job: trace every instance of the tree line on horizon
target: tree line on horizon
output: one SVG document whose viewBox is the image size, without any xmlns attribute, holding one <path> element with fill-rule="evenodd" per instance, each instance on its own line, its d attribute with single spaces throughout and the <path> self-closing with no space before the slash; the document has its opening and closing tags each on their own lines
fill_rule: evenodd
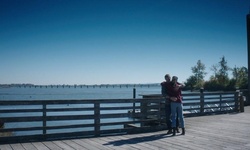
<svg viewBox="0 0 250 150">
<path fill-rule="evenodd" d="M 231 91 L 239 89 L 247 89 L 248 87 L 248 69 L 245 67 L 236 67 L 236 66 L 232 68 L 227 65 L 227 62 L 224 56 L 223 56 L 217 64 L 213 65 L 210 69 L 213 73 L 207 81 L 204 79 L 207 74 L 205 64 L 200 61 L 202 60 L 198 60 L 196 65 L 192 67 L 191 68 L 193 74 L 186 80 L 185 85 L 186 85 L 184 89 L 182 90 L 188 90 L 192 91 L 201 89 L 202 88 L 206 91 Z M 232 78 L 229 78 L 229 73 L 232 73 Z"/>
</svg>

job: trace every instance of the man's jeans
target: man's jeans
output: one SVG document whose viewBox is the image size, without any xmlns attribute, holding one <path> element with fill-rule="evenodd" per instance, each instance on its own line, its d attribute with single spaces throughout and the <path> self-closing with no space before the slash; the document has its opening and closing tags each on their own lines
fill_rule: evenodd
<svg viewBox="0 0 250 150">
<path fill-rule="evenodd" d="M 171 102 L 171 112 L 172 128 L 175 128 L 176 126 L 176 121 L 177 117 L 180 119 L 178 119 L 180 122 L 180 128 L 184 128 L 184 124 L 183 111 L 183 104 L 181 103 Z M 178 112 L 178 117 L 177 115 Z"/>
<path fill-rule="evenodd" d="M 165 105 L 166 117 L 166 123 L 169 130 L 171 129 L 171 124 L 172 126 L 171 119 L 171 107 L 170 103 L 168 103 Z"/>
</svg>

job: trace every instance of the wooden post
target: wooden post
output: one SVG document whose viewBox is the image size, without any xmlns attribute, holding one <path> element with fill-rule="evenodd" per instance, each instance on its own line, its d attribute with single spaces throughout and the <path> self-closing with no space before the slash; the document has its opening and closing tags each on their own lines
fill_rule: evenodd
<svg viewBox="0 0 250 150">
<path fill-rule="evenodd" d="M 203 94 L 204 90 L 202 87 L 200 90 L 200 114 L 203 114 L 204 112 L 204 92 Z"/>
<path fill-rule="evenodd" d="M 100 103 L 98 102 L 94 102 L 94 117 L 95 115 L 94 119 L 95 117 L 94 121 L 94 125 L 96 126 L 94 126 L 95 130 L 94 133 L 95 131 L 95 136 L 100 136 Z"/>
<path fill-rule="evenodd" d="M 250 81 L 250 70 L 249 72 L 250 64 L 250 14 L 248 14 L 246 18 L 247 26 L 247 42 L 248 56 L 248 81 Z M 250 82 L 248 82 L 248 96 L 247 103 L 250 104 Z"/>
<path fill-rule="evenodd" d="M 146 119 L 147 117 L 147 108 L 148 102 L 147 104 L 147 99 L 142 99 L 140 104 L 141 106 L 140 105 L 141 109 L 140 111 L 141 119 Z M 142 127 L 146 124 L 144 122 L 141 122 L 141 127 Z"/>
<path fill-rule="evenodd" d="M 46 117 L 47 119 L 46 114 L 46 102 L 43 102 L 43 138 L 46 139 L 46 133 L 47 135 L 46 128 L 47 126 L 46 121 Z"/>
<path fill-rule="evenodd" d="M 238 112 L 239 112 L 239 90 L 236 90 L 234 98 L 235 98 L 235 111 Z"/>
<path fill-rule="evenodd" d="M 244 112 L 244 100 L 243 95 L 240 95 L 239 102 L 240 100 L 240 112 Z"/>
<path fill-rule="evenodd" d="M 133 88 L 133 99 L 137 98 L 136 97 L 136 90 L 137 89 Z M 133 112 L 132 113 L 134 118 L 135 114 L 135 100 L 133 103 Z"/>
<path fill-rule="evenodd" d="M 162 122 L 161 115 L 161 99 L 158 104 L 158 115 L 157 119 L 159 120 L 159 124 L 160 126 Z"/>
<path fill-rule="evenodd" d="M 137 89 L 133 88 L 133 97 L 135 100 L 136 96 L 136 90 Z"/>
<path fill-rule="evenodd" d="M 222 111 L 222 94 L 220 94 L 220 101 L 219 108 L 220 106 L 220 111 Z"/>
</svg>

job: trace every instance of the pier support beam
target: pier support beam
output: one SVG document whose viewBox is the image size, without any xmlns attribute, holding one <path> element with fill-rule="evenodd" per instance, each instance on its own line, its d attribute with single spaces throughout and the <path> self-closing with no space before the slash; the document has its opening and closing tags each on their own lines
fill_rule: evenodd
<svg viewBox="0 0 250 150">
<path fill-rule="evenodd" d="M 249 106 L 250 102 L 250 69 L 249 71 L 250 67 L 250 14 L 248 14 L 247 17 L 247 42 L 248 56 L 248 96 L 247 103 Z"/>
</svg>

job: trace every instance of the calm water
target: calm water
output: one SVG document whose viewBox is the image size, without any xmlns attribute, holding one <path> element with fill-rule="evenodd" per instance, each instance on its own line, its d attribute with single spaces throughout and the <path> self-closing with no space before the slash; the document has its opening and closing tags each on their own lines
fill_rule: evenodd
<svg viewBox="0 0 250 150">
<path fill-rule="evenodd" d="M 119 85 L 114 86 L 108 85 L 110 86 L 79 86 L 75 87 L 73 86 L 69 87 L 65 87 L 59 86 L 60 87 L 52 86 L 54 87 L 49 86 L 37 87 L 32 86 L 32 87 L 26 86 L 28 87 L 16 87 L 4 88 L 0 88 L 0 100 L 47 100 L 64 99 L 62 100 L 69 99 L 110 99 L 129 98 L 133 98 L 133 88 L 137 89 L 136 90 L 136 98 L 140 98 L 142 97 L 138 95 L 145 94 L 160 94 L 161 89 L 160 85 L 148 86 L 145 85 L 141 86 L 124 86 L 126 85 L 118 86 Z"/>
</svg>

